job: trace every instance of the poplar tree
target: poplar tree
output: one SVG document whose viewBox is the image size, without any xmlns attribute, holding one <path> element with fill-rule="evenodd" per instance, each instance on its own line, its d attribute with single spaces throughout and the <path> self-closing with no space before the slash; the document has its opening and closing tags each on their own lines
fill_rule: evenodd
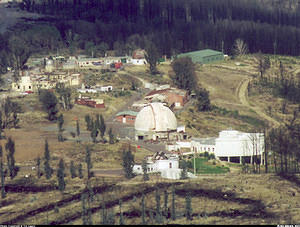
<svg viewBox="0 0 300 227">
<path fill-rule="evenodd" d="M 0 139 L 2 139 L 3 127 L 2 113 L 0 110 Z"/>
<path fill-rule="evenodd" d="M 82 164 L 80 163 L 78 167 L 78 176 L 81 180 L 83 177 L 82 168 Z"/>
<path fill-rule="evenodd" d="M 13 140 L 9 136 L 8 141 L 5 145 L 5 148 L 7 152 L 7 161 L 9 172 L 10 178 L 13 179 L 16 175 L 17 177 L 18 170 L 19 172 L 19 167 L 15 165 L 15 160 L 14 156 L 15 150 L 15 144 Z"/>
<path fill-rule="evenodd" d="M 91 133 L 91 137 L 93 141 L 93 143 L 96 143 L 96 139 L 98 135 L 98 130 L 96 124 L 92 121 L 91 120 L 92 124 L 91 122 L 92 126 L 91 125 L 92 128 Z"/>
<path fill-rule="evenodd" d="M 78 119 L 76 122 L 76 128 L 77 138 L 77 142 L 79 142 L 80 131 L 80 127 Z"/>
<path fill-rule="evenodd" d="M 149 180 L 149 176 L 147 172 L 147 164 L 145 160 L 143 160 L 142 165 L 143 175 L 143 179 L 144 181 L 148 181 Z"/>
<path fill-rule="evenodd" d="M 90 131 L 92 130 L 92 120 L 90 116 L 89 115 L 85 115 L 85 119 L 87 130 Z"/>
<path fill-rule="evenodd" d="M 134 177 L 133 169 L 134 163 L 134 156 L 131 151 L 130 147 L 129 145 L 128 151 L 124 150 L 123 149 L 122 158 L 123 162 L 122 163 L 123 169 L 125 173 L 125 177 L 128 179 L 129 179 Z"/>
<path fill-rule="evenodd" d="M 74 165 L 74 161 L 71 161 L 70 168 L 70 170 L 71 178 L 75 178 L 76 176 L 76 170 Z"/>
<path fill-rule="evenodd" d="M 103 117 L 101 113 L 100 118 L 100 125 L 99 129 L 102 140 L 103 140 L 106 129 L 106 125 Z"/>
<path fill-rule="evenodd" d="M 40 166 L 40 157 L 38 157 L 36 161 L 37 162 L 36 166 L 37 164 L 37 177 L 40 178 L 41 177 Z"/>
<path fill-rule="evenodd" d="M 59 115 L 57 121 L 58 119 L 58 140 L 59 142 L 63 142 L 64 140 L 62 135 L 63 129 L 63 125 L 64 121 L 63 114 L 61 114 Z"/>
<path fill-rule="evenodd" d="M 60 159 L 60 160 L 57 172 L 58 186 L 58 187 L 60 191 L 64 191 L 66 185 L 65 183 L 64 176 L 64 172 L 65 166 L 64 168 L 64 163 L 63 159 Z"/>
<path fill-rule="evenodd" d="M 44 167 L 45 175 L 47 179 L 50 179 L 53 173 L 53 169 L 50 166 L 50 153 L 49 149 L 48 142 L 49 141 L 45 140 L 45 145 L 44 160 Z"/>
<path fill-rule="evenodd" d="M 114 144 L 115 140 L 114 142 L 114 136 L 112 132 L 112 131 L 111 127 L 108 132 L 109 138 L 109 144 Z"/>
</svg>

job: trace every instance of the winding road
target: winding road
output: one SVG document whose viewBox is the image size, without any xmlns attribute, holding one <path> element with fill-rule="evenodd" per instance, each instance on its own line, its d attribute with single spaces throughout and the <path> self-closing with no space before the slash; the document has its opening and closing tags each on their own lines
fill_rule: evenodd
<svg viewBox="0 0 300 227">
<path fill-rule="evenodd" d="M 249 103 L 248 100 L 248 88 L 247 90 L 248 85 L 251 80 L 252 79 L 248 78 L 241 81 L 241 82 L 237 88 L 236 93 L 240 101 L 243 105 L 248 107 L 252 110 L 256 112 L 260 117 L 268 121 L 272 127 L 279 127 L 280 125 L 280 123 L 263 112 L 258 106 L 254 106 Z"/>
</svg>

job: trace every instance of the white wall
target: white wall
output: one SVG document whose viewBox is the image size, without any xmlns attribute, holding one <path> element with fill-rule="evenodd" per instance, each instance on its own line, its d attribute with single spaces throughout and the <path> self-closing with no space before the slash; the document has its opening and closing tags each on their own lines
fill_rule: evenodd
<svg viewBox="0 0 300 227">
<path fill-rule="evenodd" d="M 219 136 L 220 137 L 216 139 L 216 148 L 215 155 L 219 157 L 233 157 L 244 156 L 261 155 L 264 151 L 264 138 L 262 133 L 246 133 L 235 131 L 231 130 L 233 131 L 224 131 L 220 132 Z"/>
</svg>

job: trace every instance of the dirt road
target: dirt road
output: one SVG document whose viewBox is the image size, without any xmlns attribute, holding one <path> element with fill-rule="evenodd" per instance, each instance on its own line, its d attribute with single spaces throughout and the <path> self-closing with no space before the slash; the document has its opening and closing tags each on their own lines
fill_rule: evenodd
<svg viewBox="0 0 300 227">
<path fill-rule="evenodd" d="M 248 91 L 247 89 L 249 82 L 252 80 L 249 78 L 242 80 L 241 82 L 237 88 L 236 93 L 241 103 L 245 106 L 247 106 L 254 111 L 262 118 L 268 121 L 271 127 L 279 127 L 280 125 L 280 123 L 274 119 L 264 113 L 258 106 L 254 106 L 249 103 L 248 100 Z"/>
</svg>

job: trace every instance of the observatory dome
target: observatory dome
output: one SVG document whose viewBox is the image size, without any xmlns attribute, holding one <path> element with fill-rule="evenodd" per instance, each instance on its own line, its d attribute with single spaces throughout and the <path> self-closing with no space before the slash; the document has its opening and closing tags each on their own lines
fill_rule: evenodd
<svg viewBox="0 0 300 227">
<path fill-rule="evenodd" d="M 175 116 L 173 112 L 167 107 L 162 103 L 160 103 L 154 102 L 156 103 L 151 103 L 143 108 L 137 115 L 135 122 L 135 130 L 140 131 L 144 131 L 165 132 L 175 130 L 177 129 L 177 121 Z"/>
</svg>

